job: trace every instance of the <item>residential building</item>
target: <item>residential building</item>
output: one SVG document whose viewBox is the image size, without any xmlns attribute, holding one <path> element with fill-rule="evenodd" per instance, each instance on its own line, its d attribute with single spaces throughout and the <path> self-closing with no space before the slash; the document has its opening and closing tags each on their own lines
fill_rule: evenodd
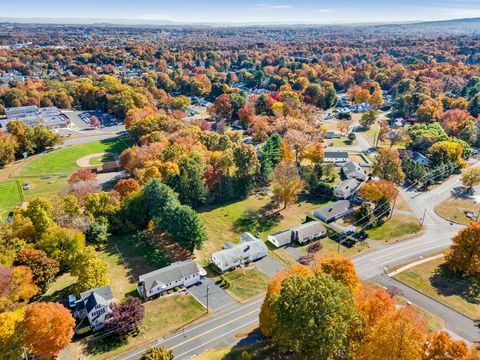
<svg viewBox="0 0 480 360">
<path fill-rule="evenodd" d="M 0 129 L 6 130 L 6 126 L 10 121 L 17 120 L 21 121 L 30 127 L 45 125 L 47 128 L 52 129 L 66 127 L 69 121 L 68 117 L 55 107 L 38 108 L 37 106 L 21 106 L 23 107 L 5 108 L 6 119 L 0 120 Z"/>
<path fill-rule="evenodd" d="M 331 222 L 340 218 L 352 212 L 353 208 L 348 200 L 339 200 L 327 206 L 318 209 L 313 212 L 314 216 L 323 221 L 327 223 Z"/>
<path fill-rule="evenodd" d="M 312 221 L 303 224 L 295 228 L 285 231 L 272 234 L 268 236 L 268 240 L 277 247 L 285 246 L 293 242 L 296 242 L 300 244 L 304 244 L 312 240 L 318 239 L 326 235 L 326 229 L 322 223 L 317 221 Z"/>
<path fill-rule="evenodd" d="M 340 163 L 347 162 L 349 158 L 348 153 L 349 152 L 343 152 L 339 151 L 329 152 L 328 151 L 324 153 L 324 161 L 327 162 Z"/>
<path fill-rule="evenodd" d="M 344 174 L 347 179 L 355 179 L 359 181 L 365 181 L 367 177 L 366 173 L 365 172 L 360 166 L 360 165 L 354 162 L 346 162 L 342 167 L 343 174 Z"/>
<path fill-rule="evenodd" d="M 359 113 L 363 113 L 371 110 L 371 106 L 369 103 L 365 102 L 360 104 L 359 104 L 352 107 L 352 110 L 355 112 Z"/>
<path fill-rule="evenodd" d="M 120 164 L 118 160 L 114 160 L 116 161 L 109 161 L 102 164 L 102 172 L 104 173 L 109 172 L 113 172 L 121 170 Z"/>
<path fill-rule="evenodd" d="M 193 260 L 186 260 L 173 263 L 168 266 L 140 276 L 137 285 L 137 291 L 143 298 L 147 300 L 157 295 L 162 294 L 169 290 L 182 286 L 187 287 L 197 284 L 201 281 L 200 271 L 198 266 Z"/>
<path fill-rule="evenodd" d="M 334 195 L 339 199 L 346 199 L 353 195 L 358 189 L 360 185 L 359 181 L 353 178 L 348 179 L 343 181 L 339 184 L 334 187 Z"/>
<path fill-rule="evenodd" d="M 108 284 L 102 287 L 89 290 L 81 293 L 80 298 L 76 303 L 76 309 L 74 316 L 80 319 L 87 317 L 93 331 L 101 330 L 107 317 L 111 312 L 111 305 L 114 299 L 111 288 Z"/>
<path fill-rule="evenodd" d="M 401 159 L 408 158 L 409 158 L 420 164 L 424 166 L 428 166 L 429 164 L 429 159 L 420 153 L 415 151 L 400 149 L 402 150 L 398 150 L 399 155 Z"/>
<path fill-rule="evenodd" d="M 214 266 L 222 272 L 224 272 L 260 259 L 268 255 L 268 249 L 264 242 L 247 232 L 242 234 L 240 237 L 240 243 L 236 244 L 228 242 L 224 244 L 224 249 L 213 253 L 211 259 Z"/>
</svg>

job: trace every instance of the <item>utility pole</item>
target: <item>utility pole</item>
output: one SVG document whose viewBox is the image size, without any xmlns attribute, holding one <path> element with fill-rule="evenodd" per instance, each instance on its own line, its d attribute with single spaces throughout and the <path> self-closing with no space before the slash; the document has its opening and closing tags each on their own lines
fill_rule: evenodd
<svg viewBox="0 0 480 360">
<path fill-rule="evenodd" d="M 395 197 L 394 201 L 390 214 L 389 219 L 391 219 L 393 215 L 394 210 L 396 203 L 398 195 L 398 192 L 397 195 Z"/>
<path fill-rule="evenodd" d="M 209 291 L 210 287 L 211 286 L 207 285 L 206 298 L 206 311 L 207 315 L 209 311 Z"/>
<path fill-rule="evenodd" d="M 423 226 L 426 214 L 426 210 L 427 210 L 425 207 L 424 213 L 422 217 L 422 219 L 420 227 Z"/>
</svg>

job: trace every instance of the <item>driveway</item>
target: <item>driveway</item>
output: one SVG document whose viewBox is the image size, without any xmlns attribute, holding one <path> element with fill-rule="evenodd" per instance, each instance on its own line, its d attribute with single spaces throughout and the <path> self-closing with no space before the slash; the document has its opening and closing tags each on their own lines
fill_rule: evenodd
<svg viewBox="0 0 480 360">
<path fill-rule="evenodd" d="M 265 273 L 271 278 L 278 272 L 284 270 L 285 267 L 281 264 L 273 259 L 269 256 L 267 256 L 259 260 L 254 263 L 259 269 Z"/>
<path fill-rule="evenodd" d="M 207 286 L 209 286 L 208 295 L 208 306 L 211 311 L 215 312 L 228 306 L 234 305 L 236 302 L 232 297 L 221 288 L 217 285 L 209 278 L 204 278 L 201 283 L 193 286 L 188 289 L 191 294 L 200 302 L 206 307 L 207 305 Z"/>
</svg>

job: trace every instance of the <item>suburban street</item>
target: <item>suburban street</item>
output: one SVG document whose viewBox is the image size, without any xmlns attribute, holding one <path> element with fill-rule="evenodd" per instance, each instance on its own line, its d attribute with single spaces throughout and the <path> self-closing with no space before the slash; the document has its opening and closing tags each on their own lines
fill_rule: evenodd
<svg viewBox="0 0 480 360">
<path fill-rule="evenodd" d="M 462 338 L 470 342 L 480 341 L 480 330 L 477 323 L 442 304 L 415 290 L 385 275 L 385 271 L 390 267 L 425 257 L 432 253 L 441 251 L 449 247 L 451 243 L 451 238 L 461 229 L 461 225 L 453 224 L 439 217 L 434 211 L 435 206 L 449 197 L 452 190 L 461 184 L 459 175 L 455 175 L 429 192 L 423 193 L 413 191 L 407 192 L 402 189 L 402 194 L 416 216 L 420 218 L 425 215 L 424 225 L 425 229 L 424 233 L 417 237 L 396 243 L 392 245 L 379 247 L 371 252 L 358 256 L 353 259 L 358 274 L 364 280 L 369 279 L 385 287 L 392 286 L 398 289 L 405 298 L 444 320 L 446 329 L 452 332 L 453 336 Z M 236 304 L 220 311 L 204 322 L 185 329 L 180 329 L 174 334 L 151 345 L 161 345 L 172 349 L 177 359 L 187 359 L 208 349 L 230 345 L 235 342 L 235 334 L 258 323 L 258 316 L 263 298 L 259 298 L 246 304 Z M 120 358 L 124 360 L 135 359 L 145 349 L 141 349 Z"/>
</svg>

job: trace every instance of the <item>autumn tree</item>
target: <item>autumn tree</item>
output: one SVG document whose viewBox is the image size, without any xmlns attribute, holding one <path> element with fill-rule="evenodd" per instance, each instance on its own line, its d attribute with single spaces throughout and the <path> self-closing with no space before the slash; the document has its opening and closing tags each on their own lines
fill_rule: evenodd
<svg viewBox="0 0 480 360">
<path fill-rule="evenodd" d="M 330 275 L 335 280 L 343 284 L 354 295 L 361 287 L 361 282 L 357 274 L 353 263 L 351 259 L 333 253 L 326 257 L 318 256 L 315 257 L 311 265 L 314 272 L 318 273 L 322 272 Z"/>
<path fill-rule="evenodd" d="M 362 127 L 366 129 L 368 129 L 375 123 L 376 119 L 376 114 L 375 110 L 371 110 L 362 114 L 361 118 L 359 122 Z"/>
<path fill-rule="evenodd" d="M 20 308 L 14 311 L 8 311 L 0 313 L 0 354 L 2 354 L 2 359 L 7 360 L 17 360 L 21 358 L 22 347 L 25 342 L 25 332 L 22 324 L 24 316 L 24 308 Z"/>
<path fill-rule="evenodd" d="M 398 194 L 398 190 L 393 183 L 387 180 L 371 180 L 362 184 L 359 190 L 359 194 L 364 200 L 372 202 L 378 206 L 382 198 L 387 198 L 391 202 Z"/>
<path fill-rule="evenodd" d="M 343 136 L 347 136 L 351 129 L 353 125 L 353 120 L 339 120 L 337 123 L 337 129 Z"/>
<path fill-rule="evenodd" d="M 381 178 L 395 183 L 399 185 L 403 184 L 405 177 L 402 168 L 402 163 L 397 151 L 392 149 L 388 149 L 382 148 L 379 152 L 374 161 L 372 168 L 372 173 L 377 176 Z"/>
<path fill-rule="evenodd" d="M 172 350 L 170 350 L 162 346 L 163 347 L 152 347 L 148 348 L 144 354 L 143 354 L 139 360 L 174 360 L 174 356 Z"/>
<path fill-rule="evenodd" d="M 90 246 L 86 246 L 81 253 L 76 256 L 71 267 L 71 274 L 77 277 L 77 282 L 75 286 L 76 293 L 80 293 L 87 290 L 100 287 L 108 284 L 109 282 L 107 265 L 104 262 L 97 258 L 94 248 Z"/>
<path fill-rule="evenodd" d="M 462 172 L 461 179 L 463 184 L 467 189 L 471 189 L 475 186 L 480 184 L 480 168 L 476 168 L 472 167 L 473 168 L 468 168 L 463 170 Z"/>
<path fill-rule="evenodd" d="M 122 179 L 118 181 L 114 188 L 114 190 L 118 192 L 120 195 L 122 199 L 128 196 L 141 190 L 141 187 L 139 183 L 135 179 L 131 178 L 127 179 Z"/>
<path fill-rule="evenodd" d="M 319 142 L 314 145 L 310 146 L 305 149 L 305 153 L 304 158 L 310 161 L 315 164 L 318 163 L 322 162 L 324 158 L 324 154 L 323 143 Z"/>
<path fill-rule="evenodd" d="M 457 166 L 463 167 L 465 163 L 462 157 L 463 153 L 463 148 L 461 144 L 453 141 L 438 141 L 431 146 L 429 150 L 430 156 L 430 162 L 431 166 L 437 166 L 444 165 L 449 163 L 453 164 Z"/>
<path fill-rule="evenodd" d="M 39 196 L 34 199 L 30 201 L 25 211 L 24 210 L 24 215 L 29 218 L 34 226 L 37 237 L 41 236 L 48 228 L 54 225 L 53 218 L 53 206 L 51 202 L 44 198 Z"/>
<path fill-rule="evenodd" d="M 72 174 L 68 180 L 70 184 L 79 183 L 77 182 L 83 181 L 87 181 L 96 180 L 96 173 L 94 173 L 91 169 L 87 168 L 81 168 Z"/>
<path fill-rule="evenodd" d="M 467 111 L 459 109 L 453 109 L 447 111 L 442 115 L 441 122 L 442 126 L 448 135 L 457 136 L 471 117 Z"/>
<path fill-rule="evenodd" d="M 447 359 L 470 360 L 476 360 L 480 359 L 480 356 L 475 349 L 469 349 L 464 341 L 460 340 L 453 340 L 448 332 L 444 331 L 430 334 L 424 345 L 422 360 L 442 360 Z"/>
<path fill-rule="evenodd" d="M 289 205 L 294 203 L 297 197 L 298 193 L 302 191 L 304 186 L 303 182 L 298 174 L 298 170 L 294 163 L 283 159 L 276 167 L 274 173 L 274 180 L 272 184 L 274 194 L 276 201 L 283 204 L 283 210 Z"/>
<path fill-rule="evenodd" d="M 364 360 L 401 359 L 399 360 L 421 359 L 423 351 L 423 347 L 427 338 L 427 333 L 426 322 L 415 307 L 407 305 L 397 309 L 394 301 L 391 297 L 383 288 L 378 289 L 365 289 L 356 296 L 356 309 L 362 316 L 364 320 L 363 331 L 363 337 L 356 340 L 357 344 L 354 346 L 356 350 L 355 354 L 357 359 Z"/>
<path fill-rule="evenodd" d="M 361 324 L 361 318 L 355 309 L 353 299 L 347 288 L 327 274 L 321 273 L 309 277 L 297 276 L 289 277 L 283 281 L 279 295 L 272 300 L 272 307 L 275 319 L 272 335 L 272 341 L 284 351 L 292 351 L 308 359 L 327 359 L 339 353 L 348 353 L 348 345 L 351 337 Z"/>
<path fill-rule="evenodd" d="M 451 246 L 446 258 L 447 265 L 452 271 L 460 273 L 465 273 L 472 276 L 477 275 L 480 271 L 480 222 L 471 222 L 468 226 L 460 230 L 452 239 L 453 244 Z"/>
<path fill-rule="evenodd" d="M 67 228 L 63 228 L 58 226 L 53 226 L 44 233 L 37 244 L 37 248 L 44 251 L 49 257 L 59 262 L 60 266 L 60 269 L 65 270 L 69 268 L 72 264 L 77 255 L 81 252 L 84 247 L 85 241 L 85 235 L 79 231 Z"/>
<path fill-rule="evenodd" d="M 125 338 L 130 332 L 137 330 L 138 325 L 142 322 L 145 313 L 143 304 L 141 302 L 139 298 L 129 297 L 128 299 L 120 303 L 115 303 L 112 308 L 112 312 L 110 313 L 105 322 L 105 331 L 114 333 L 121 338 Z"/>
<path fill-rule="evenodd" d="M 291 267 L 285 270 L 277 272 L 268 283 L 267 292 L 261 307 L 259 318 L 259 327 L 262 333 L 266 336 L 272 336 L 275 320 L 273 311 L 271 307 L 273 299 L 280 293 L 283 280 L 292 276 L 314 276 L 313 271 L 308 267 L 297 263 L 292 265 Z"/>
<path fill-rule="evenodd" d="M 26 308 L 23 326 L 26 332 L 26 343 L 30 345 L 30 348 L 33 354 L 41 358 L 50 358 L 58 355 L 59 352 L 69 344 L 74 334 L 75 321 L 69 311 L 62 305 L 58 303 L 48 302 L 38 302 L 30 305 Z"/>
<path fill-rule="evenodd" d="M 18 307 L 26 304 L 34 296 L 38 293 L 38 288 L 33 281 L 33 276 L 31 270 L 25 266 L 18 266 L 12 267 L 0 266 L 0 311 L 13 310 Z"/>
<path fill-rule="evenodd" d="M 49 258 L 44 251 L 30 248 L 24 248 L 18 252 L 15 262 L 16 265 L 22 265 L 27 267 L 31 270 L 33 277 L 33 282 L 41 289 L 45 291 L 48 286 L 60 269 L 58 261 Z"/>
</svg>

